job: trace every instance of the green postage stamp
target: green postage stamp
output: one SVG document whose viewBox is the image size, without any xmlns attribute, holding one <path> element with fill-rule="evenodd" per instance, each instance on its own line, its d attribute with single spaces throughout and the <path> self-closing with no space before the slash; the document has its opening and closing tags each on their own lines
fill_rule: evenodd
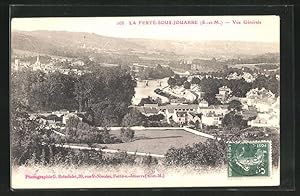
<svg viewBox="0 0 300 196">
<path fill-rule="evenodd" d="M 227 146 L 228 168 L 228 176 L 231 177 L 258 176 L 270 176 L 272 164 L 271 154 L 271 141 L 245 141 L 238 143 L 228 143 Z"/>
</svg>

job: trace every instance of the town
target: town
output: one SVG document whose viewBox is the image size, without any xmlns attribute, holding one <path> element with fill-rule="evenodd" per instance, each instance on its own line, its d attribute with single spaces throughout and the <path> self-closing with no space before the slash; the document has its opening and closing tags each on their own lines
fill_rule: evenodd
<svg viewBox="0 0 300 196">
<path fill-rule="evenodd" d="M 166 171 L 175 167 L 183 169 L 187 167 L 200 174 L 203 170 L 226 168 L 227 162 L 227 144 L 234 141 L 238 142 L 267 140 L 272 142 L 272 164 L 277 168 L 279 161 L 280 104 L 280 63 L 278 46 L 274 43 L 248 42 L 245 49 L 246 42 L 226 41 L 189 42 L 151 39 L 130 39 L 109 37 L 92 33 L 57 31 L 16 31 L 12 33 L 10 79 L 10 95 L 11 143 L 12 165 L 47 168 L 57 166 L 64 168 L 94 166 L 100 170 L 114 167 L 122 170 L 122 167 L 156 169 Z"/>
<path fill-rule="evenodd" d="M 274 92 L 260 84 L 255 88 L 250 85 L 246 87 L 247 92 L 242 92 L 243 95 L 237 96 L 238 92 L 234 92 L 226 85 L 226 82 L 234 86 L 230 81 L 241 81 L 246 84 L 253 84 L 257 78 L 268 77 L 272 72 L 265 69 L 261 72 L 254 71 L 248 68 L 243 67 L 240 69 L 225 69 L 223 75 L 219 72 L 201 73 L 197 72 L 203 62 L 206 63 L 210 61 L 197 60 L 196 64 L 182 59 L 179 64 L 190 64 L 191 69 L 190 72 L 178 73 L 166 78 L 145 80 L 139 78 L 140 67 L 144 67 L 137 63 L 133 63 L 129 67 L 130 72 L 135 81 L 136 79 L 139 86 L 135 87 L 137 92 L 139 88 L 146 89 L 150 89 L 140 93 L 136 92 L 132 99 L 137 99 L 133 105 L 129 105 L 128 107 L 136 110 L 146 117 L 164 115 L 158 120 L 162 122 L 160 126 L 190 126 L 195 128 L 195 124 L 200 130 L 204 127 L 222 127 L 224 118 L 227 114 L 238 108 L 237 114 L 241 115 L 243 120 L 247 121 L 246 125 L 256 127 L 272 127 L 279 128 L 279 104 L 280 96 Z M 40 55 L 29 58 L 16 57 L 12 63 L 12 67 L 13 71 L 27 70 L 29 69 L 33 72 L 40 71 L 46 73 L 58 72 L 67 75 L 71 73 L 80 76 L 92 72 L 85 68 L 84 60 L 67 58 L 56 58 Z M 66 119 L 71 114 L 76 115 L 83 119 L 86 112 L 71 110 L 69 111 L 65 108 L 61 108 L 57 111 L 37 112 L 32 113 L 45 119 L 47 123 L 55 127 L 66 125 Z M 208 96 L 203 89 L 204 81 L 212 80 L 221 81 L 218 85 L 217 92 Z M 102 67 L 117 67 L 119 65 L 103 64 Z M 279 73 L 272 73 L 276 78 L 275 82 L 279 82 Z M 230 109 L 231 102 L 237 104 L 236 106 Z M 134 124 L 134 126 L 145 126 L 142 124 Z M 169 69 L 171 68 L 167 65 L 163 65 Z M 214 59 L 213 62 L 220 63 Z"/>
</svg>

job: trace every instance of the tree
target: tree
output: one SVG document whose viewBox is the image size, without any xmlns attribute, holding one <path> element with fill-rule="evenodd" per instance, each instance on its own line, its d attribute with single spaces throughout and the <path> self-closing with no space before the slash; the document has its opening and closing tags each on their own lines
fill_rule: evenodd
<svg viewBox="0 0 300 196">
<path fill-rule="evenodd" d="M 40 122 L 39 119 L 33 118 L 35 119 L 29 118 L 28 107 L 25 106 L 18 102 L 12 102 L 11 109 L 11 152 L 12 164 L 20 165 L 27 163 L 31 160 L 37 162 L 41 157 L 45 149 L 49 149 L 55 143 L 59 143 L 59 140 L 55 137 L 53 131 L 46 129 L 46 125 Z M 45 158 L 45 156 L 42 157 Z"/>
<path fill-rule="evenodd" d="M 98 143 L 105 144 L 114 142 L 109 132 L 110 130 L 106 128 L 99 129 L 86 123 L 79 121 L 76 120 L 76 118 L 73 118 L 66 128 L 66 137 L 68 142 L 82 143 L 86 143 L 90 146 L 95 143 Z"/>
<path fill-rule="evenodd" d="M 178 78 L 180 79 L 176 80 L 177 86 L 181 86 L 187 81 L 187 77 L 183 76 L 184 77 L 180 77 Z"/>
<path fill-rule="evenodd" d="M 205 93 L 203 97 L 203 99 L 207 101 L 209 105 L 217 105 L 222 103 L 215 97 L 215 94 L 211 93 Z"/>
<path fill-rule="evenodd" d="M 128 111 L 128 107 L 126 104 L 122 103 L 113 103 L 110 101 L 102 101 L 102 102 L 95 104 L 92 105 L 92 109 L 94 112 L 94 118 L 95 126 L 107 127 L 118 126 L 120 125 L 124 116 L 127 112 Z"/>
<path fill-rule="evenodd" d="M 174 75 L 174 74 L 173 70 L 169 67 L 162 67 L 159 63 L 155 68 L 151 69 L 150 74 L 150 78 L 156 79 L 160 79 Z"/>
<path fill-rule="evenodd" d="M 201 80 L 200 84 L 202 91 L 206 93 L 207 94 L 212 94 L 214 95 L 218 93 L 219 89 L 219 87 L 221 87 L 223 85 L 221 80 L 220 80 L 213 78 L 205 78 Z"/>
<path fill-rule="evenodd" d="M 270 76 L 268 80 L 268 83 L 266 85 L 266 89 L 270 90 L 273 93 L 277 96 L 279 96 L 280 95 L 279 82 L 276 78 L 276 76 Z"/>
<path fill-rule="evenodd" d="M 243 120 L 243 117 L 241 115 L 237 114 L 233 111 L 232 111 L 228 113 L 224 116 L 224 117 L 222 121 L 223 126 L 224 126 L 230 129 L 235 128 L 243 128 L 247 126 L 247 121 Z"/>
<path fill-rule="evenodd" d="M 78 125 L 81 121 L 78 116 L 74 115 L 70 116 L 68 120 L 66 122 L 66 128 L 77 128 Z"/>
<path fill-rule="evenodd" d="M 95 82 L 95 78 L 92 78 L 91 75 L 82 75 L 78 80 L 75 85 L 75 89 L 74 94 L 75 94 L 75 98 L 78 102 L 79 110 L 80 112 L 83 111 L 89 106 L 93 91 Z"/>
<path fill-rule="evenodd" d="M 175 80 L 178 81 L 180 80 L 180 76 L 177 74 L 175 74 L 174 77 Z"/>
<path fill-rule="evenodd" d="M 205 141 L 206 142 L 195 143 L 191 146 L 187 146 L 179 148 L 175 148 L 173 147 L 169 149 L 165 155 L 165 157 L 164 164 L 168 165 L 177 166 L 185 166 L 189 165 L 196 166 L 202 166 L 217 167 L 224 164 L 226 160 L 226 144 L 221 140 L 219 141 L 210 139 Z"/>
<path fill-rule="evenodd" d="M 156 115 L 150 115 L 148 118 L 148 120 L 153 121 L 160 121 L 164 119 L 166 117 L 162 114 L 158 114 Z"/>
<path fill-rule="evenodd" d="M 260 75 L 262 74 L 258 75 L 256 79 L 254 80 L 252 84 L 252 88 L 256 88 L 260 89 L 264 87 L 266 87 L 266 86 L 268 83 L 268 78 L 264 75 Z"/>
<path fill-rule="evenodd" d="M 142 115 L 139 111 L 135 109 L 131 109 L 124 117 L 122 121 L 122 126 L 128 127 L 135 126 L 142 126 L 144 123 L 145 118 L 144 115 Z"/>
<path fill-rule="evenodd" d="M 168 84 L 171 88 L 172 87 L 176 86 L 176 79 L 171 77 L 168 79 Z"/>
<path fill-rule="evenodd" d="M 123 143 L 124 142 L 128 142 L 132 141 L 134 137 L 135 131 L 129 128 L 122 128 L 120 133 L 120 137 Z"/>
<path fill-rule="evenodd" d="M 228 80 L 227 79 L 226 84 L 232 91 L 232 95 L 239 97 L 245 97 L 247 92 L 251 89 L 251 83 L 246 82 L 243 77 L 242 79 L 234 80 Z"/>
<path fill-rule="evenodd" d="M 201 90 L 205 93 L 203 98 L 210 104 L 208 105 L 216 104 L 220 104 L 220 102 L 215 96 L 219 91 L 219 87 L 223 86 L 222 85 L 222 81 L 214 78 L 205 78 L 200 81 Z"/>
<path fill-rule="evenodd" d="M 32 75 L 34 79 L 29 79 L 23 82 L 29 82 L 28 90 L 27 91 L 29 95 L 28 98 L 29 104 L 33 109 L 46 110 L 55 110 L 64 108 L 65 109 L 73 109 L 77 108 L 77 106 L 73 92 L 74 90 L 74 84 L 75 76 L 71 74 L 70 75 L 66 75 L 56 71 L 53 73 L 41 74 L 38 72 Z"/>
<path fill-rule="evenodd" d="M 201 81 L 200 78 L 196 77 L 193 77 L 191 81 L 191 84 L 200 84 Z"/>
<path fill-rule="evenodd" d="M 144 104 L 152 104 L 161 103 L 161 100 L 158 100 L 161 98 L 153 99 L 152 97 L 148 96 L 147 98 L 142 98 L 139 104 L 137 105 L 142 106 L 144 106 Z"/>
<path fill-rule="evenodd" d="M 186 89 L 190 89 L 191 85 L 191 83 L 187 81 L 185 81 L 184 84 L 184 88 Z"/>
<path fill-rule="evenodd" d="M 230 101 L 228 106 L 228 110 L 238 112 L 242 110 L 242 105 L 240 101 L 238 100 L 233 100 L 231 101 Z"/>
</svg>

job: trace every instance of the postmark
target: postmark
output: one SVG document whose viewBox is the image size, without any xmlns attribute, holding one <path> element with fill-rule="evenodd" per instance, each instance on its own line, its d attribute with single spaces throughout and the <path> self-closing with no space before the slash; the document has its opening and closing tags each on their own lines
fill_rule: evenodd
<svg viewBox="0 0 300 196">
<path fill-rule="evenodd" d="M 234 177 L 255 176 L 270 176 L 271 172 L 272 161 L 271 156 L 272 152 L 271 151 L 271 141 L 244 141 L 239 143 L 235 142 L 231 142 L 227 143 L 228 170 L 228 177 Z"/>
</svg>

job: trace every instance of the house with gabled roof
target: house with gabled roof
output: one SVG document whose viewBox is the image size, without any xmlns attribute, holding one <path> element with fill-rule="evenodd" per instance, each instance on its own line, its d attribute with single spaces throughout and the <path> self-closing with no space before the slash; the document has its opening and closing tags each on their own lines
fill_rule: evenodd
<svg viewBox="0 0 300 196">
<path fill-rule="evenodd" d="M 173 114 L 173 120 L 177 123 L 181 125 L 183 125 L 187 123 L 188 116 L 188 112 L 184 111 L 175 111 Z"/>
<path fill-rule="evenodd" d="M 220 126 L 222 123 L 222 121 L 224 117 L 225 116 L 221 114 L 217 114 L 213 112 L 208 112 L 210 113 L 203 114 L 202 117 L 202 123 L 203 125 L 212 126 Z"/>
<path fill-rule="evenodd" d="M 212 112 L 219 115 L 223 115 L 223 116 L 230 111 L 228 111 L 228 106 L 226 105 L 209 105 L 211 106 L 203 107 L 198 107 L 197 112 L 197 113 L 201 113 L 206 115 L 207 114 L 211 112 Z"/>
</svg>

